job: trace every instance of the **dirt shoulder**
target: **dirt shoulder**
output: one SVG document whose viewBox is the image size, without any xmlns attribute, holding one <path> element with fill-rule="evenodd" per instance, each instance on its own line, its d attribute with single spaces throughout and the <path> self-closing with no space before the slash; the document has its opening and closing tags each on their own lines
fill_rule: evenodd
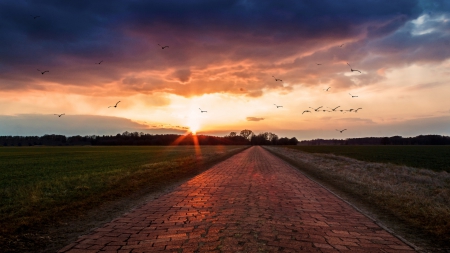
<svg viewBox="0 0 450 253">
<path fill-rule="evenodd" d="M 431 225 L 427 227 L 426 216 L 412 219 L 408 216 L 422 216 L 427 214 L 415 213 L 415 206 L 409 206 L 409 201 L 398 200 L 405 199 L 399 191 L 402 187 L 409 191 L 409 187 L 397 174 L 406 174 L 405 170 L 409 173 L 405 180 L 414 181 L 410 171 L 414 172 L 419 175 L 430 172 L 402 166 L 364 162 L 350 158 L 331 155 L 313 154 L 280 147 L 264 147 L 275 155 L 289 163 L 307 176 L 325 187 L 371 218 L 397 236 L 413 245 L 420 252 L 450 252 L 446 234 L 437 234 L 436 229 L 430 232 Z M 441 216 L 429 218 L 438 219 L 444 224 L 441 229 L 447 229 L 446 225 L 448 217 Z M 434 180 L 446 180 L 446 175 L 429 175 Z M 394 178 L 396 182 L 392 182 L 386 178 Z M 409 195 L 415 195 L 410 190 Z M 424 182 L 427 186 L 430 182 Z M 438 184 L 433 181 L 433 185 Z M 406 209 L 401 212 L 401 208 Z"/>
<path fill-rule="evenodd" d="M 118 198 L 113 201 L 105 202 L 98 206 L 93 207 L 86 212 L 75 217 L 58 217 L 57 222 L 50 224 L 42 224 L 38 227 L 27 228 L 16 235 L 11 235 L 7 238 L 0 238 L 1 239 L 7 239 L 7 244 L 2 246 L 2 252 L 55 252 L 74 241 L 80 236 L 86 234 L 112 220 L 154 199 L 171 191 L 191 178 L 207 170 L 214 165 L 227 159 L 234 155 L 243 151 L 247 147 L 243 147 L 229 152 L 220 157 L 216 157 L 195 165 L 195 169 L 191 169 L 191 173 L 182 177 L 168 179 L 167 182 L 163 182 L 157 187 L 153 186 L 141 189 L 127 196 Z"/>
</svg>

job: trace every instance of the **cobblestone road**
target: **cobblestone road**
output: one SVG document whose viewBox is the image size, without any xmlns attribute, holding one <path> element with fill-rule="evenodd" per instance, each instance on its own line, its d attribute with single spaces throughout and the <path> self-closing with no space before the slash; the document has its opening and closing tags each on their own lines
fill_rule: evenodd
<svg viewBox="0 0 450 253">
<path fill-rule="evenodd" d="M 260 147 L 252 147 L 215 166 L 183 184 L 171 192 L 142 206 L 80 238 L 60 251 L 74 253 L 83 252 L 199 252 L 416 252 L 411 248 L 344 202 L 279 159 Z"/>
</svg>

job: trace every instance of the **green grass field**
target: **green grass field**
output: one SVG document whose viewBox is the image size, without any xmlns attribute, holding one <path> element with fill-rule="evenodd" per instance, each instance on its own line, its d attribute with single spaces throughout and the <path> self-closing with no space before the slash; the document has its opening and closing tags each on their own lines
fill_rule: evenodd
<svg viewBox="0 0 450 253">
<path fill-rule="evenodd" d="M 23 229 L 35 226 L 44 222 L 49 223 L 65 216 L 76 216 L 93 207 L 106 201 L 113 200 L 147 189 L 155 190 L 184 178 L 194 175 L 202 170 L 207 165 L 245 148 L 244 146 L 207 146 L 196 148 L 192 146 L 140 147 L 26 147 L 0 148 L 0 213 L 1 233 L 19 233 Z"/>
<path fill-rule="evenodd" d="M 349 157 L 364 161 L 374 162 L 389 163 L 400 165 L 406 165 L 412 167 L 430 169 L 436 171 L 445 171 L 450 172 L 450 146 L 285 146 L 287 147 L 311 153 L 323 153 Z"/>
</svg>

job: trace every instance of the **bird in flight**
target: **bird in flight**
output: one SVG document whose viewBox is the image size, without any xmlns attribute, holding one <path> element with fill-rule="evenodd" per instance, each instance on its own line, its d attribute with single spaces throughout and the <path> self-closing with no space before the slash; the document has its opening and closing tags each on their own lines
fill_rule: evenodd
<svg viewBox="0 0 450 253">
<path fill-rule="evenodd" d="M 350 110 L 344 110 L 350 112 L 351 112 L 355 109 L 348 109 Z"/>
<path fill-rule="evenodd" d="M 357 97 L 359 96 L 356 96 L 350 94 L 350 93 L 348 94 L 352 96 L 352 98 Z"/>
<path fill-rule="evenodd" d="M 334 109 L 333 108 L 330 108 L 332 111 L 336 111 L 337 108 L 339 108 L 340 106 L 335 107 Z M 329 107 L 328 108 L 329 108 Z"/>
<path fill-rule="evenodd" d="M 120 103 L 122 101 L 118 101 L 114 106 L 108 106 L 108 108 L 112 107 L 116 108 L 119 102 Z"/>
<path fill-rule="evenodd" d="M 321 110 L 324 112 L 330 112 L 332 111 L 326 110 Z"/>
<path fill-rule="evenodd" d="M 345 44 L 342 44 L 338 47 L 341 47 Z"/>
<path fill-rule="evenodd" d="M 284 106 L 279 106 L 275 104 L 274 104 L 277 108 L 282 107 Z"/>
<path fill-rule="evenodd" d="M 42 71 L 38 69 L 36 69 L 40 72 L 41 72 L 42 75 L 46 73 L 46 72 L 50 72 L 48 70 Z"/>
<path fill-rule="evenodd" d="M 351 69 L 351 72 L 357 71 L 357 72 L 361 73 L 361 71 L 354 69 L 353 70 L 349 63 L 347 63 L 348 67 L 349 65 Z"/>
<path fill-rule="evenodd" d="M 318 65 L 323 65 L 320 63 L 315 63 Z"/>
<path fill-rule="evenodd" d="M 159 44 L 157 45 L 161 46 L 162 49 L 168 48 L 170 46 L 162 46 Z"/>
<path fill-rule="evenodd" d="M 199 108 L 201 112 L 201 113 L 206 112 L 208 111 L 204 111 L 200 109 L 202 108 Z"/>
<path fill-rule="evenodd" d="M 338 130 L 337 128 L 336 131 L 339 131 L 341 133 L 346 130 L 348 129 Z"/>
<path fill-rule="evenodd" d="M 42 16 L 35 16 L 31 15 L 33 18 L 34 19 L 41 17 Z"/>
<path fill-rule="evenodd" d="M 302 115 L 303 114 L 306 112 L 312 113 L 310 112 L 312 111 L 307 110 L 303 111 Z"/>
<path fill-rule="evenodd" d="M 66 114 L 64 113 L 62 114 L 53 114 L 56 115 L 59 117 L 63 116 L 64 115 Z"/>
<path fill-rule="evenodd" d="M 358 109 L 354 110 L 355 113 L 359 112 L 357 111 L 363 108 L 357 108 Z"/>
<path fill-rule="evenodd" d="M 326 88 L 328 89 L 323 89 L 326 91 L 328 91 L 331 87 Z"/>
<path fill-rule="evenodd" d="M 273 76 L 271 77 L 274 77 L 275 81 L 283 81 L 280 79 L 278 79 Z"/>
<path fill-rule="evenodd" d="M 99 62 L 95 64 L 100 64 L 104 61 L 102 60 Z"/>
<path fill-rule="evenodd" d="M 318 110 L 324 106 L 321 106 L 317 108 L 316 109 L 311 107 L 308 108 L 310 108 L 317 112 L 320 111 Z"/>
</svg>

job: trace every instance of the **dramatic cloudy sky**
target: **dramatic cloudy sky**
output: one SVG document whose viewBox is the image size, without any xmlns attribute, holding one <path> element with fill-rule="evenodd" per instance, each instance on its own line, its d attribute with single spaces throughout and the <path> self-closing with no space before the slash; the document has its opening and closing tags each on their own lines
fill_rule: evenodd
<svg viewBox="0 0 450 253">
<path fill-rule="evenodd" d="M 189 129 L 208 134 L 224 135 L 232 131 L 250 129 L 257 133 L 266 131 L 299 139 L 434 134 L 450 135 L 450 0 L 322 0 L 197 0 L 109 1 L 3 0 L 0 5 L 0 135 L 39 135 L 47 133 L 74 134 L 114 134 L 125 131 L 140 131 L 148 133 L 182 133 Z M 361 72 L 352 72 L 347 63 Z M 107 107 L 121 101 L 115 109 Z M 341 134 L 335 129 L 349 129 Z M 66 113 L 61 118 L 56 113 Z M 356 112 L 347 110 L 361 108 Z"/>
</svg>

